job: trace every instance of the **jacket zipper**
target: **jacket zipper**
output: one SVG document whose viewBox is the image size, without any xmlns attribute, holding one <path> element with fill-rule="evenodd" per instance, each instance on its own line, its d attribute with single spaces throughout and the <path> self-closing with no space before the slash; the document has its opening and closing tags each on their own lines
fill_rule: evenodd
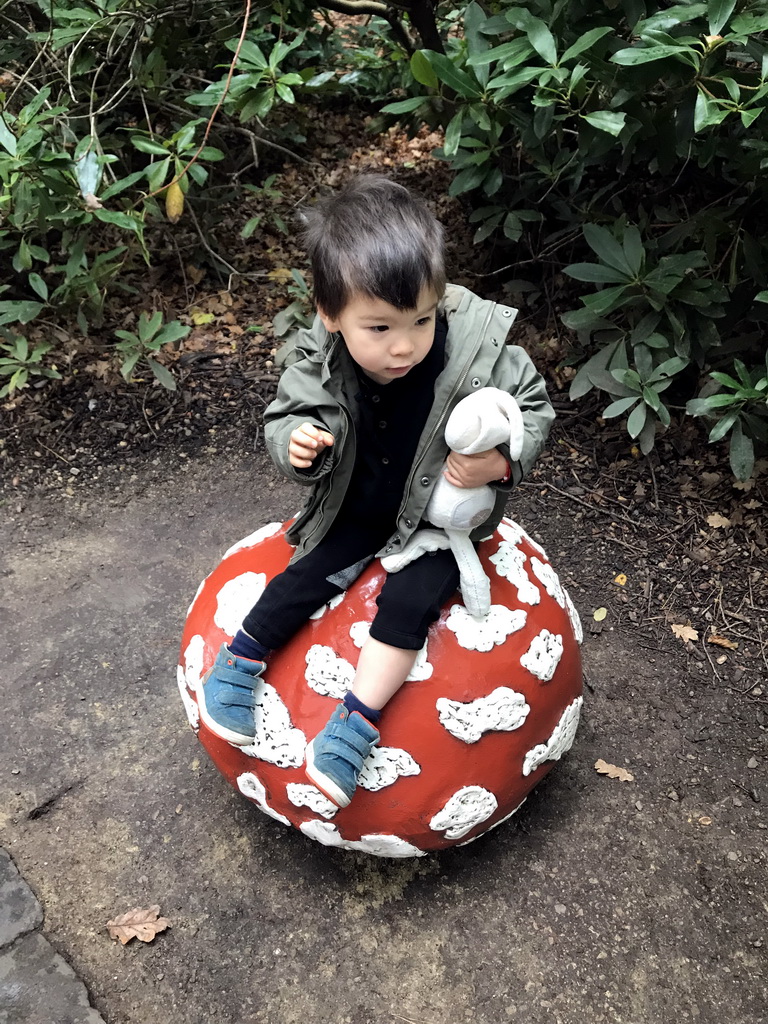
<svg viewBox="0 0 768 1024">
<path fill-rule="evenodd" d="M 497 304 L 493 303 L 488 312 L 480 332 L 478 342 L 469 355 L 466 363 L 460 376 L 446 400 L 445 407 L 448 407 L 467 377 L 471 364 L 484 339 L 489 323 Z M 413 467 L 404 491 L 404 501 L 398 512 L 398 521 L 404 512 L 407 505 L 408 496 L 411 492 L 412 484 L 416 474 L 416 468 L 421 459 L 432 443 L 440 427 L 441 419 L 433 429 L 425 444 L 417 454 L 414 460 Z"/>
</svg>

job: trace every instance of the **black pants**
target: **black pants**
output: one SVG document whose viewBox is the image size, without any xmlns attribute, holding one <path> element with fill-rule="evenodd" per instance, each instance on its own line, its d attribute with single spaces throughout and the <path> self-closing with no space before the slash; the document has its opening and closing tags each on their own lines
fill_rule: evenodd
<svg viewBox="0 0 768 1024">
<path fill-rule="evenodd" d="M 323 540 L 305 556 L 290 565 L 267 585 L 262 596 L 243 621 L 243 629 L 258 642 L 272 650 L 283 646 L 320 606 L 347 589 L 369 563 L 391 534 L 391 527 L 381 528 L 347 521 L 335 524 Z M 451 550 L 441 550 L 420 557 L 396 573 L 388 574 L 377 600 L 378 609 L 370 630 L 370 636 L 383 643 L 403 649 L 418 650 L 423 646 L 430 624 L 438 618 L 442 606 L 457 589 L 460 574 Z"/>
</svg>

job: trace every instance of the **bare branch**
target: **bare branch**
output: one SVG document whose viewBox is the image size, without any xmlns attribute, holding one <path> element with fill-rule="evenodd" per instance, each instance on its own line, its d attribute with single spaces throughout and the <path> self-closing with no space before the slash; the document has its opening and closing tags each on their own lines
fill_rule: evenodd
<svg viewBox="0 0 768 1024">
<path fill-rule="evenodd" d="M 385 17 L 390 9 L 390 5 L 372 0 L 323 0 L 322 7 L 341 13 L 352 15 L 363 15 L 370 14 Z"/>
</svg>

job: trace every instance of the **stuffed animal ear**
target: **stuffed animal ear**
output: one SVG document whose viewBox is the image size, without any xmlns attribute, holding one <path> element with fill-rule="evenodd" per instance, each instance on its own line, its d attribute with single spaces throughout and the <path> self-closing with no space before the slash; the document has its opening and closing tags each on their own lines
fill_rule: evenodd
<svg viewBox="0 0 768 1024">
<path fill-rule="evenodd" d="M 522 452 L 523 438 L 523 424 L 522 415 L 514 398 L 506 392 L 496 388 L 487 387 L 479 390 L 466 397 L 455 407 L 448 420 L 445 432 L 446 442 L 451 449 L 465 455 L 475 454 L 509 442 L 511 459 L 518 462 Z"/>
</svg>

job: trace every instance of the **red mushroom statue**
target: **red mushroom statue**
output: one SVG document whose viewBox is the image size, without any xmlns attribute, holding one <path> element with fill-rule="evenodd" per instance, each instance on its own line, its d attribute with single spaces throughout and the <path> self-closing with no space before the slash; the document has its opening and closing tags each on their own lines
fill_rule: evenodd
<svg viewBox="0 0 768 1024">
<path fill-rule="evenodd" d="M 196 690 L 222 643 L 230 640 L 268 581 L 285 567 L 293 551 L 284 538 L 286 524 L 271 523 L 229 549 L 216 569 L 203 581 L 190 607 L 182 639 L 178 683 L 190 723 L 221 774 L 264 812 L 322 843 L 389 857 L 415 856 L 471 841 L 514 814 L 532 789 L 573 743 L 582 701 L 581 628 L 576 610 L 541 547 L 517 524 L 506 518 L 492 537 L 480 545 L 479 556 L 491 584 L 491 609 L 482 619 L 470 616 L 457 595 L 433 625 L 408 681 L 390 701 L 380 723 L 381 739 L 366 762 L 355 797 L 346 809 L 337 809 L 304 775 L 305 745 L 323 727 L 332 709 L 350 687 L 358 654 L 376 609 L 375 600 L 385 573 L 376 560 L 347 592 L 319 609 L 286 647 L 272 654 L 256 706 L 256 738 L 252 745 L 238 748 L 214 736 L 199 719 Z"/>
</svg>

